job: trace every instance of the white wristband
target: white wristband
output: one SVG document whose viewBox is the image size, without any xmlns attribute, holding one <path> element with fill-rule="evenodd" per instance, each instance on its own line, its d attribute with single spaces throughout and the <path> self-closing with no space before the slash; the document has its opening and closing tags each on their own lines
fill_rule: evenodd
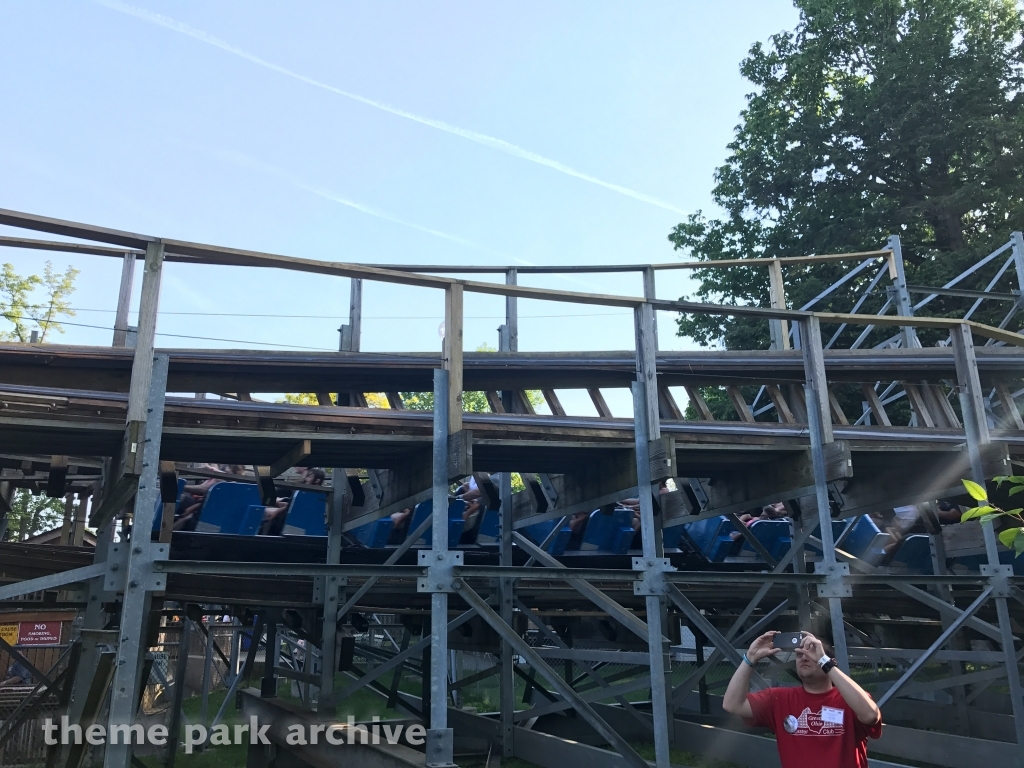
<svg viewBox="0 0 1024 768">
<path fill-rule="evenodd" d="M 818 662 L 819 666 L 823 666 L 830 661 L 831 661 L 831 658 L 826 654 L 820 658 Z"/>
</svg>

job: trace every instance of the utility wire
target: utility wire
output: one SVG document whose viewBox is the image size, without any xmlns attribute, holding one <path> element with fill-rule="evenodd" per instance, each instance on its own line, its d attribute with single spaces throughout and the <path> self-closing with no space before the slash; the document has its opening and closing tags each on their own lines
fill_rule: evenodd
<svg viewBox="0 0 1024 768">
<path fill-rule="evenodd" d="M 348 316 L 342 315 L 297 315 L 254 313 L 183 312 L 167 311 L 158 311 L 160 315 L 175 316 L 236 317 L 311 319 L 345 320 Z M 519 319 L 542 318 L 612 316 L 622 316 L 630 313 L 626 311 L 613 312 L 585 313 L 542 315 L 519 315 Z M 363 316 L 363 320 L 443 320 L 443 314 L 424 316 Z M 107 309 L 73 308 L 74 312 L 116 313 L 116 310 Z M 504 315 L 467 316 L 463 319 L 504 319 Z"/>
</svg>

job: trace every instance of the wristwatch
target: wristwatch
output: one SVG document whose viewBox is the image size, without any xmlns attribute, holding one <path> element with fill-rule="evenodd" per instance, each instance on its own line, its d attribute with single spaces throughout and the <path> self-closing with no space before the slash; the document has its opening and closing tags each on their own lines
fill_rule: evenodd
<svg viewBox="0 0 1024 768">
<path fill-rule="evenodd" d="M 836 660 L 824 654 L 818 662 L 821 669 L 826 675 L 834 668 L 837 666 Z"/>
</svg>

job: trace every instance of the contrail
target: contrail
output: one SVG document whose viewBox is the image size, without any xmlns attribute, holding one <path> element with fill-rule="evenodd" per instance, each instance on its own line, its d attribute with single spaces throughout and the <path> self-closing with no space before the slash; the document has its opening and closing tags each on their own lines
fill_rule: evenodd
<svg viewBox="0 0 1024 768">
<path fill-rule="evenodd" d="M 325 188 L 309 184 L 296 178 L 281 168 L 257 160 L 237 151 L 217 150 L 200 150 L 207 152 L 220 160 L 275 177 L 301 190 L 378 218 L 459 244 L 472 249 L 514 261 L 525 266 L 538 266 L 535 262 L 507 254 L 454 235 L 407 221 L 391 214 L 352 200 Z M 600 285 L 569 275 L 554 274 L 555 278 L 594 290 L 603 290 Z"/>
<path fill-rule="evenodd" d="M 558 161 L 541 155 L 501 139 L 434 119 L 418 115 L 360 95 L 340 89 L 261 58 L 207 33 L 163 15 L 124 4 L 115 0 L 93 0 L 105 7 L 172 30 L 213 46 L 265 68 L 302 82 L 403 118 L 452 134 L 505 153 L 549 168 L 643 202 L 683 215 L 685 211 L 667 202 L 641 192 L 603 180 L 570 167 Z"/>
<path fill-rule="evenodd" d="M 281 169 L 265 163 L 260 162 L 241 153 L 233 151 L 213 151 L 212 154 L 225 161 L 253 170 L 277 177 L 300 189 L 328 200 L 354 209 L 372 216 L 454 242 L 464 246 L 489 253 L 498 253 L 468 240 L 434 229 L 411 223 L 393 215 L 347 198 L 332 191 L 300 181 Z"/>
</svg>

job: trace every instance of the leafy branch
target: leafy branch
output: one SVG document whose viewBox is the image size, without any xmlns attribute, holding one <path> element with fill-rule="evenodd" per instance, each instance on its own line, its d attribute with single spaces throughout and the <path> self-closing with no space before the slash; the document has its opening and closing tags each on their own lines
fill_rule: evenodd
<svg viewBox="0 0 1024 768">
<path fill-rule="evenodd" d="M 1024 554 L 1024 508 L 1005 510 L 991 503 L 988 498 L 986 489 L 979 484 L 969 480 L 962 480 L 963 484 L 970 496 L 981 504 L 965 511 L 961 518 L 962 522 L 978 518 L 980 523 L 993 522 L 1002 516 L 1012 521 L 1012 526 L 1001 531 L 998 535 L 999 540 L 1007 547 L 1013 550 L 1017 556 Z M 1013 496 L 1024 491 L 1024 476 L 998 476 L 994 478 L 999 488 L 1005 481 L 1010 484 L 1008 495 Z"/>
</svg>

